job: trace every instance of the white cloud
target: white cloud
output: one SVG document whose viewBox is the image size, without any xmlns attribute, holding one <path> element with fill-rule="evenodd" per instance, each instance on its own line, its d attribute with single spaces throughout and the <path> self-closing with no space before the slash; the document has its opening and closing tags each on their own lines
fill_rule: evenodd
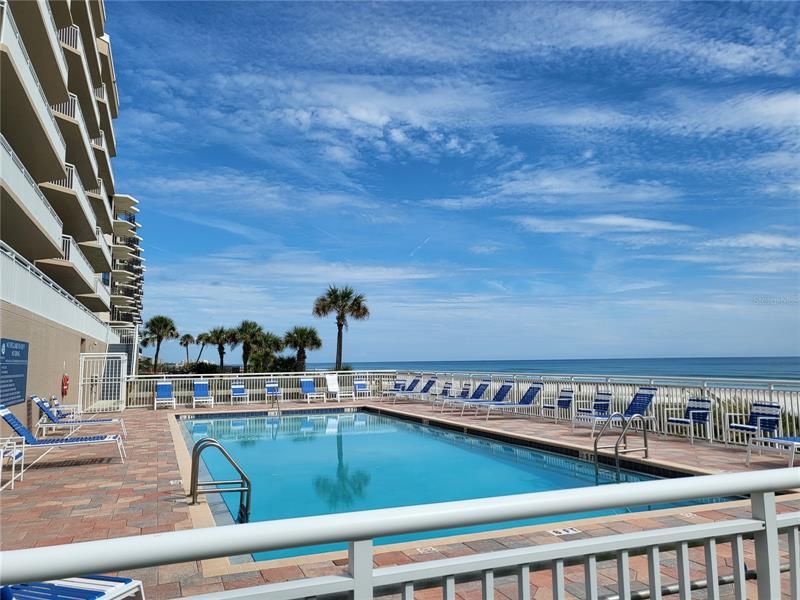
<svg viewBox="0 0 800 600">
<path fill-rule="evenodd" d="M 752 248 L 773 250 L 792 249 L 800 249 L 800 238 L 796 237 L 775 234 L 763 233 L 749 233 L 736 236 L 711 240 L 705 244 L 712 247 L 741 248 Z"/>
<path fill-rule="evenodd" d="M 588 236 L 602 235 L 610 233 L 688 232 L 693 230 L 692 226 L 666 221 L 640 218 L 609 214 L 590 217 L 555 219 L 525 216 L 513 218 L 515 221 L 530 232 L 551 234 L 564 233 L 576 234 Z"/>
</svg>

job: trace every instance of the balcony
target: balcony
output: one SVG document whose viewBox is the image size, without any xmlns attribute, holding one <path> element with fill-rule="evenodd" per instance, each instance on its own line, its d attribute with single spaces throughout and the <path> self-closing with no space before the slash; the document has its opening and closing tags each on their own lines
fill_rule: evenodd
<svg viewBox="0 0 800 600">
<path fill-rule="evenodd" d="M 92 18 L 91 11 L 87 0 L 71 0 L 70 5 L 70 10 L 74 24 L 79 29 L 86 54 L 86 61 L 93 86 L 101 84 L 101 66 L 96 43 L 96 39 L 98 35 L 95 31 L 94 22 Z"/>
<path fill-rule="evenodd" d="M 116 156 L 116 145 L 112 117 L 108 101 L 106 89 L 106 84 L 104 83 L 96 87 L 94 91 L 100 117 L 100 127 L 104 131 L 108 152 L 111 157 Z"/>
<path fill-rule="evenodd" d="M 98 171 L 98 165 L 78 98 L 75 94 L 70 93 L 67 101 L 57 104 L 52 107 L 63 134 L 67 142 L 67 149 L 66 160 L 77 168 L 78 173 L 85 188 L 94 187 Z"/>
<path fill-rule="evenodd" d="M 113 222 L 113 233 L 115 236 L 124 237 L 136 236 L 136 233 L 138 226 L 135 219 L 135 216 L 129 213 L 118 213 Z"/>
<path fill-rule="evenodd" d="M 98 175 L 103 181 L 110 194 L 114 194 L 114 180 L 109 153 L 108 154 L 104 131 L 101 130 L 99 136 L 92 138 L 91 143 L 94 150 L 95 156 L 98 166 Z"/>
<path fill-rule="evenodd" d="M 111 306 L 110 291 L 99 277 L 95 276 L 95 287 L 94 292 L 89 294 L 80 295 L 76 298 L 83 303 L 89 309 L 96 313 L 101 313 L 110 312 Z"/>
<path fill-rule="evenodd" d="M 69 293 L 74 296 L 93 292 L 95 277 L 94 271 L 77 244 L 71 236 L 64 235 L 62 239 L 62 246 L 63 258 L 50 258 L 37 261 L 36 266 Z"/>
<path fill-rule="evenodd" d="M 127 324 L 140 322 L 137 319 L 137 315 L 129 309 L 125 310 L 118 307 L 112 306 L 111 317 L 111 324 Z"/>
<path fill-rule="evenodd" d="M 112 267 L 111 249 L 101 229 L 98 226 L 95 231 L 96 235 L 95 239 L 89 241 L 81 242 L 80 245 L 85 255 L 96 273 L 104 273 L 110 271 Z"/>
<path fill-rule="evenodd" d="M 0 131 L 17 153 L 22 162 L 35 181 L 45 180 L 63 175 L 63 164 L 66 154 L 66 144 L 52 113 L 49 102 L 39 80 L 6 0 L 0 0 L 0 47 L 2 51 L 2 60 L 0 64 Z"/>
<path fill-rule="evenodd" d="M 15 21 L 26 43 L 26 49 L 50 104 L 65 100 L 68 92 L 67 85 L 68 75 L 66 59 L 61 49 L 58 37 L 58 30 L 48 0 L 10 0 L 10 5 L 13 12 Z"/>
<path fill-rule="evenodd" d="M 106 16 L 104 0 L 89 0 L 91 15 L 93 22 L 94 34 L 99 37 L 103 35 L 104 31 Z"/>
<path fill-rule="evenodd" d="M 135 299 L 133 290 L 126 286 L 113 283 L 110 293 L 111 297 L 112 306 L 121 308 L 126 307 L 129 309 L 134 306 Z"/>
<path fill-rule="evenodd" d="M 66 164 L 66 177 L 40 184 L 41 188 L 49 201 L 59 215 L 64 225 L 64 232 L 72 236 L 79 241 L 95 241 L 97 225 L 93 210 L 73 164 Z"/>
<path fill-rule="evenodd" d="M 118 343 L 118 334 L 109 331 L 109 327 L 88 309 L 49 277 L 4 242 L 0 240 L 0 298 L 10 304 L 21 307 L 50 321 L 80 332 L 96 340 L 104 341 L 108 338 L 110 343 Z"/>
<path fill-rule="evenodd" d="M 68 82 L 70 91 L 76 94 L 80 103 L 90 137 L 100 136 L 100 117 L 94 94 L 95 85 L 92 80 L 80 28 L 74 24 L 59 30 L 59 38 L 67 60 L 69 76 Z"/>
<path fill-rule="evenodd" d="M 96 178 L 96 185 L 86 189 L 87 195 L 93 207 L 98 224 L 104 233 L 112 234 L 112 221 L 110 197 L 106 194 L 105 186 L 102 179 Z"/>
<path fill-rule="evenodd" d="M 0 215 L 0 234 L 3 239 L 32 260 L 61 255 L 61 240 L 63 225 L 58 215 L 4 137 L 0 136 Z"/>
<path fill-rule="evenodd" d="M 111 41 L 109 35 L 105 34 L 96 40 L 97 45 L 102 68 L 102 78 L 107 87 L 108 102 L 111 114 L 113 118 L 118 118 L 119 100 L 119 96 L 118 92 L 111 48 Z"/>
</svg>

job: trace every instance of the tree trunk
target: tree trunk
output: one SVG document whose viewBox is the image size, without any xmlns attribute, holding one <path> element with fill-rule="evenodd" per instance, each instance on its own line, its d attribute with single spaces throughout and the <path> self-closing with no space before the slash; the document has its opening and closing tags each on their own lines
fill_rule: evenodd
<svg viewBox="0 0 800 600">
<path fill-rule="evenodd" d="M 224 372 L 224 355 L 225 353 L 224 346 L 220 345 L 218 347 L 220 372 Z"/>
<path fill-rule="evenodd" d="M 198 354 L 197 358 L 195 362 L 198 363 L 199 363 L 201 356 L 204 350 L 206 344 L 204 343 L 203 343 Z"/>
<path fill-rule="evenodd" d="M 298 372 L 305 372 L 306 364 L 306 354 L 305 349 L 301 347 L 298 350 L 296 356 L 296 363 L 295 367 Z"/>
<path fill-rule="evenodd" d="M 186 349 L 186 365 L 188 368 L 189 362 L 189 349 L 187 344 Z"/>
<path fill-rule="evenodd" d="M 340 371 L 342 367 L 342 356 L 343 334 L 343 324 L 337 322 L 337 340 L 336 361 L 335 370 Z"/>
<path fill-rule="evenodd" d="M 153 372 L 157 374 L 158 360 L 160 351 L 161 339 L 157 339 L 156 342 L 156 349 L 154 359 L 153 368 Z"/>
<path fill-rule="evenodd" d="M 247 372 L 247 370 L 251 349 L 249 344 L 243 342 L 242 347 L 243 371 L 243 372 Z"/>
</svg>

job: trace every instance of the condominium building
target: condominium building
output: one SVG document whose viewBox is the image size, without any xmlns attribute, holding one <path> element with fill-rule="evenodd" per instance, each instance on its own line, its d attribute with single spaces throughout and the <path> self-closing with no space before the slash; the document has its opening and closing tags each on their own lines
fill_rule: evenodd
<svg viewBox="0 0 800 600">
<path fill-rule="evenodd" d="M 0 146 L 0 350 L 0 397 L 5 404 L 16 405 L 27 395 L 60 395 L 75 402 L 82 353 L 125 351 L 133 363 L 136 357 L 137 331 L 142 308 L 143 262 L 137 199 L 117 191 L 112 162 L 117 146 L 113 120 L 118 116 L 119 100 L 110 39 L 105 30 L 104 0 L 0 0 Z"/>
</svg>

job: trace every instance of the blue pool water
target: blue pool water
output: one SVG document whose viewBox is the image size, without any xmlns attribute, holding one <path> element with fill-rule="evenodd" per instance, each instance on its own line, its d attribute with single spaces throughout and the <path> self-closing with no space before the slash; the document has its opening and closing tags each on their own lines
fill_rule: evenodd
<svg viewBox="0 0 800 600">
<path fill-rule="evenodd" d="M 187 439 L 193 442 L 207 435 L 218 439 L 251 477 L 253 484 L 252 521 L 260 521 L 505 495 L 595 486 L 594 464 L 563 456 L 367 413 L 349 413 L 336 415 L 285 416 L 280 419 L 254 416 L 183 420 Z M 376 543 L 390 543 L 552 521 L 565 521 L 564 516 L 390 537 Z M 228 479 L 234 472 L 218 453 L 210 450 L 204 454 L 207 469 L 215 479 Z M 336 544 L 254 555 L 258 560 L 321 552 L 344 548 Z M 662 505 L 593 512 L 574 516 L 582 517 L 667 507 Z M 238 513 L 238 494 L 226 494 L 225 501 L 232 515 Z M 648 480 L 648 475 L 625 472 L 624 481 Z M 613 471 L 602 470 L 602 483 L 613 482 Z"/>
</svg>

